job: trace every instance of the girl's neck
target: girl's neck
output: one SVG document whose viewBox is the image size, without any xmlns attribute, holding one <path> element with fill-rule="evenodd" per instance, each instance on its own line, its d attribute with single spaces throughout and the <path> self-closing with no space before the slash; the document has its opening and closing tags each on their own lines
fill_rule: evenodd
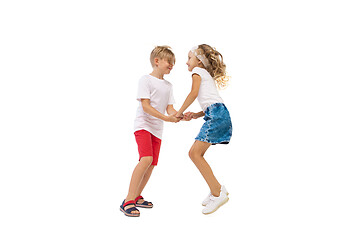
<svg viewBox="0 0 360 240">
<path fill-rule="evenodd" d="M 152 73 L 150 73 L 150 75 L 155 77 L 159 79 L 163 79 L 164 75 L 164 74 L 160 72 L 155 69 L 154 69 Z"/>
</svg>

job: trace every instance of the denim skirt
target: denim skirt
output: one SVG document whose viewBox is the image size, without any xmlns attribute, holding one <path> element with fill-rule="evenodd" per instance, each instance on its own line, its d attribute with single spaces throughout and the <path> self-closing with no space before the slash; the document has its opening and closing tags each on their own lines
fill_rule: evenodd
<svg viewBox="0 0 360 240">
<path fill-rule="evenodd" d="M 198 135 L 195 139 L 199 141 L 211 143 L 212 145 L 219 144 L 228 144 L 232 135 L 232 124 L 229 112 L 226 107 L 223 103 L 216 103 L 211 105 L 206 109 L 204 118 L 205 122 L 202 127 Z"/>
</svg>

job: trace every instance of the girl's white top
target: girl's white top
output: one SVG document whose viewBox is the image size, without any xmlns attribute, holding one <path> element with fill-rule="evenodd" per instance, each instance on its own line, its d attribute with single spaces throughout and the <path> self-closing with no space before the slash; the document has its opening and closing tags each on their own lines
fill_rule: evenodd
<svg viewBox="0 0 360 240">
<path fill-rule="evenodd" d="M 203 112 L 211 105 L 215 103 L 222 103 L 224 102 L 222 98 L 220 97 L 215 81 L 207 70 L 199 67 L 195 67 L 192 71 L 192 74 L 198 74 L 201 78 L 201 82 L 197 98 L 200 105 L 203 111 Z"/>
<path fill-rule="evenodd" d="M 166 80 L 157 78 L 153 76 L 149 75 L 144 75 L 139 81 L 137 96 L 137 100 L 139 101 L 139 104 L 134 125 L 134 131 L 142 130 L 146 130 L 155 136 L 160 139 L 162 138 L 163 126 L 163 121 L 144 112 L 141 103 L 141 99 L 150 99 L 150 105 L 158 111 L 163 114 L 165 113 L 167 106 L 175 103 L 174 97 L 173 95 L 172 84 Z"/>
</svg>

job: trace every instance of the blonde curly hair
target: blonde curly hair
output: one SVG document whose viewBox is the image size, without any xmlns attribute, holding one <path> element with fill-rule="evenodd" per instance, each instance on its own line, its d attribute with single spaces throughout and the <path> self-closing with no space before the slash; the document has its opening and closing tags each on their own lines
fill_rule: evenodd
<svg viewBox="0 0 360 240">
<path fill-rule="evenodd" d="M 215 80 L 218 88 L 221 89 L 227 88 L 230 77 L 226 75 L 226 66 L 224 62 L 223 63 L 223 58 L 221 54 L 214 48 L 206 44 L 202 44 L 197 46 L 199 47 L 195 50 L 197 54 L 199 54 L 204 55 L 209 62 L 209 65 L 205 68 Z"/>
</svg>

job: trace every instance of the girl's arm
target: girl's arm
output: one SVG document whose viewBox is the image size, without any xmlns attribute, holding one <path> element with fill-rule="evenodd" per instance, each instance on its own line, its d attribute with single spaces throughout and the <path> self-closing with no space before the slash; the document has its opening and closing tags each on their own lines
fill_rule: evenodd
<svg viewBox="0 0 360 240">
<path fill-rule="evenodd" d="M 188 112 L 184 114 L 184 119 L 181 120 L 190 121 L 192 119 L 196 119 L 200 117 L 205 116 L 205 113 L 202 111 L 197 113 L 189 112 Z"/>
<path fill-rule="evenodd" d="M 202 110 L 201 112 L 195 113 L 194 114 L 192 118 L 194 119 L 198 119 L 197 118 L 205 116 L 205 114 Z"/>
<path fill-rule="evenodd" d="M 189 93 L 182 106 L 179 110 L 175 116 L 177 117 L 181 117 L 183 113 L 194 101 L 197 98 L 200 86 L 201 81 L 201 77 L 199 75 L 195 74 L 193 74 L 192 77 L 192 88 L 190 93 Z"/>
<path fill-rule="evenodd" d="M 170 116 L 166 116 L 158 111 L 153 107 L 150 104 L 150 99 L 141 99 L 142 109 L 143 107 L 144 112 L 150 115 L 160 119 L 164 121 L 173 122 L 179 122 L 180 120 L 180 118 L 176 118 L 176 117 L 172 115 Z"/>
</svg>

